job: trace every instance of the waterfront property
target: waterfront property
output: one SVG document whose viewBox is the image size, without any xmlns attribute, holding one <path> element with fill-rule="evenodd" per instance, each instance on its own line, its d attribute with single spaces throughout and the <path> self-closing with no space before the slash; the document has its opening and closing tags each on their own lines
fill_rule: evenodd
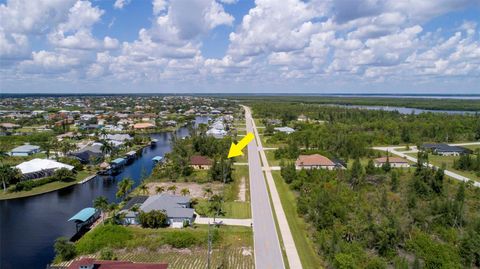
<svg viewBox="0 0 480 269">
<path fill-rule="evenodd" d="M 423 144 L 421 148 L 428 151 L 432 152 L 434 154 L 444 156 L 458 156 L 462 154 L 470 154 L 473 152 L 472 151 L 466 148 L 458 146 L 451 146 L 447 144 L 442 143 L 440 144 Z"/>
<path fill-rule="evenodd" d="M 102 150 L 101 151 L 102 144 L 98 143 L 94 143 L 91 145 L 86 146 L 79 150 L 73 153 L 72 155 L 76 157 L 83 163 L 89 163 L 92 161 L 97 161 L 101 159 L 103 155 Z"/>
<path fill-rule="evenodd" d="M 37 179 L 53 175 L 54 171 L 63 168 L 70 170 L 74 168 L 73 166 L 52 160 L 46 159 L 41 159 L 37 158 L 32 160 L 24 162 L 16 166 L 21 172 L 23 180 Z"/>
<path fill-rule="evenodd" d="M 40 151 L 40 147 L 35 145 L 26 144 L 15 148 L 11 150 L 10 155 L 11 156 L 24 156 L 22 157 L 33 155 L 31 154 L 39 153 Z"/>
<path fill-rule="evenodd" d="M 195 169 L 199 170 L 208 169 L 212 166 L 212 159 L 211 161 L 208 157 L 199 155 L 195 155 L 190 158 L 190 166 Z"/>
<path fill-rule="evenodd" d="M 81 229 L 86 227 L 94 223 L 100 216 L 100 211 L 96 209 L 91 207 L 88 207 L 81 210 L 69 219 L 68 221 L 74 221 L 76 225 L 76 230 L 78 233 Z"/>
<path fill-rule="evenodd" d="M 192 223 L 194 219 L 194 210 L 191 206 L 191 198 L 186 196 L 180 196 L 167 194 L 163 193 L 158 195 L 148 196 L 141 196 L 132 198 L 125 206 L 120 213 L 125 213 L 124 224 L 139 224 L 138 217 L 140 211 L 147 212 L 147 213 L 153 210 L 157 210 L 164 211 L 167 216 L 168 226 L 175 228 L 181 228 Z M 135 206 L 139 206 L 139 210 L 131 210 Z"/>
<path fill-rule="evenodd" d="M 338 165 L 331 160 L 326 157 L 319 154 L 313 154 L 311 155 L 300 155 L 297 159 L 295 164 L 297 169 L 308 169 L 319 168 L 332 170 L 336 168 L 337 166 Z"/>
<path fill-rule="evenodd" d="M 409 167 L 409 165 L 408 161 L 400 157 L 382 157 L 374 160 L 374 163 L 375 167 L 381 167 L 387 163 L 388 162 L 392 168 L 404 168 Z"/>
</svg>

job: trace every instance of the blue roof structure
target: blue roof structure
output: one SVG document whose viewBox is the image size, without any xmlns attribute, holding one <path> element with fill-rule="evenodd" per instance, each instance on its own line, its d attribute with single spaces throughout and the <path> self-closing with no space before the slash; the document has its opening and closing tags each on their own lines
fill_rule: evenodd
<svg viewBox="0 0 480 269">
<path fill-rule="evenodd" d="M 80 211 L 68 220 L 68 221 L 72 221 L 72 220 L 84 222 L 86 221 L 93 216 L 94 216 L 97 211 L 95 208 L 88 207 L 86 208 L 85 208 Z"/>
<path fill-rule="evenodd" d="M 152 161 L 157 162 L 159 162 L 163 160 L 163 157 L 159 156 L 156 156 L 152 158 Z"/>
<path fill-rule="evenodd" d="M 123 164 L 125 161 L 125 159 L 123 158 L 118 158 L 112 161 L 111 162 L 111 163 L 119 165 Z"/>
</svg>

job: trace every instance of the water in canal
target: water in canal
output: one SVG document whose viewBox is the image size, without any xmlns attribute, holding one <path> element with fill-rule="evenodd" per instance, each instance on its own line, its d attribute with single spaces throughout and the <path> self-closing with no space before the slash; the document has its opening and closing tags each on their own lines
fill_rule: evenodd
<svg viewBox="0 0 480 269">
<path fill-rule="evenodd" d="M 152 158 L 158 155 L 162 156 L 170 150 L 170 138 L 172 133 L 151 134 L 152 138 L 158 139 L 156 147 L 148 147 L 143 150 L 143 155 L 131 164 L 125 167 L 123 171 L 112 180 L 107 180 L 97 177 L 84 184 L 79 184 L 57 191 L 32 197 L 10 200 L 0 201 L 0 269 L 32 269 L 39 268 L 44 269 L 52 260 L 54 256 L 53 243 L 55 239 L 61 236 L 71 237 L 75 232 L 75 224 L 66 221 L 81 209 L 92 206 L 92 201 L 97 197 L 103 195 L 111 202 L 116 201 L 115 195 L 118 181 L 127 176 L 133 178 L 137 187 L 144 169 L 149 175 L 153 167 Z M 180 138 L 188 135 L 188 128 L 180 128 L 176 133 Z M 207 121 L 208 117 L 196 117 L 196 123 L 203 123 Z"/>
</svg>

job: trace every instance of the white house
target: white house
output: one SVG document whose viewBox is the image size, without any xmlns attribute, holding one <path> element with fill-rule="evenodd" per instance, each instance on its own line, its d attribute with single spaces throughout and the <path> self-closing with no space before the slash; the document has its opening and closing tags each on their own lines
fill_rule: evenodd
<svg viewBox="0 0 480 269">
<path fill-rule="evenodd" d="M 74 167 L 70 165 L 47 159 L 41 159 L 37 158 L 29 161 L 24 162 L 16 166 L 21 172 L 24 180 L 35 179 L 53 175 L 53 171 L 63 168 L 70 170 L 72 170 Z"/>
</svg>

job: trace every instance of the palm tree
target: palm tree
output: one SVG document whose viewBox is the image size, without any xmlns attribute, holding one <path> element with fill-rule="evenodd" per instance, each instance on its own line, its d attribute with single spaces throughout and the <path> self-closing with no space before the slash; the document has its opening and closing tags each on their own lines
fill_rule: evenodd
<svg viewBox="0 0 480 269">
<path fill-rule="evenodd" d="M 53 142 L 50 140 L 47 141 L 42 143 L 41 142 L 41 147 L 45 152 L 47 159 L 51 158 L 50 157 L 51 150 L 53 149 Z"/>
<path fill-rule="evenodd" d="M 100 130 L 100 134 L 103 140 L 104 139 L 105 139 L 107 135 L 107 132 L 105 128 L 103 128 Z"/>
<path fill-rule="evenodd" d="M 106 211 L 108 210 L 109 204 L 107 198 L 104 196 L 99 196 L 93 201 L 93 205 L 94 207 L 102 212 L 102 222 L 103 222 L 105 215 Z"/>
<path fill-rule="evenodd" d="M 118 190 L 116 194 L 116 197 L 125 199 L 129 192 L 133 186 L 134 182 L 133 180 L 127 177 L 126 176 L 123 180 L 118 183 Z"/>
<path fill-rule="evenodd" d="M 224 215 L 223 208 L 223 203 L 224 201 L 222 196 L 218 194 L 214 194 L 209 200 L 209 210 L 211 214 L 212 212 L 214 219 L 214 223 L 215 221 L 216 216 Z"/>
<path fill-rule="evenodd" d="M 4 192 L 6 192 L 6 187 L 8 184 L 17 182 L 21 177 L 22 176 L 20 170 L 17 168 L 13 168 L 10 166 L 6 164 L 1 164 L 0 167 L 0 180 L 2 181 Z"/>
<path fill-rule="evenodd" d="M 172 185 L 167 188 L 168 191 L 172 191 L 172 194 L 175 194 L 177 189 L 178 188 L 174 185 Z"/>
<path fill-rule="evenodd" d="M 144 194 L 147 195 L 148 193 L 148 187 L 144 184 L 143 184 L 139 186 L 139 190 Z"/>
<path fill-rule="evenodd" d="M 105 156 L 111 153 L 113 149 L 112 144 L 107 141 L 103 140 L 101 142 L 102 144 L 101 149 L 104 159 L 105 157 Z"/>
<path fill-rule="evenodd" d="M 157 186 L 155 190 L 157 194 L 159 194 L 165 191 L 165 188 L 162 186 Z"/>
<path fill-rule="evenodd" d="M 180 191 L 182 195 L 182 196 L 186 196 L 186 195 L 190 194 L 190 192 L 188 188 L 184 188 Z"/>
<path fill-rule="evenodd" d="M 206 196 L 210 197 L 213 193 L 212 188 L 208 186 L 209 187 L 206 187 L 203 189 L 204 193 L 204 197 Z"/>
</svg>

